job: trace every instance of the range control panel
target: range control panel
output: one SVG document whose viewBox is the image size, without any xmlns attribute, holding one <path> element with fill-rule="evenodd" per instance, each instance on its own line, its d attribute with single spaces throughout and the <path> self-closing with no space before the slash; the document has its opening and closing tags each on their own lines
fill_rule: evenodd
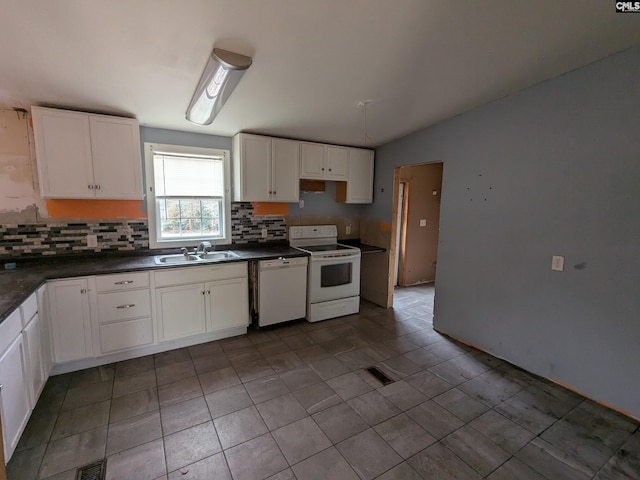
<svg viewBox="0 0 640 480">
<path fill-rule="evenodd" d="M 337 237 L 337 225 L 318 225 L 316 226 L 291 226 L 289 230 L 289 240 L 309 239 L 333 238 Z"/>
</svg>

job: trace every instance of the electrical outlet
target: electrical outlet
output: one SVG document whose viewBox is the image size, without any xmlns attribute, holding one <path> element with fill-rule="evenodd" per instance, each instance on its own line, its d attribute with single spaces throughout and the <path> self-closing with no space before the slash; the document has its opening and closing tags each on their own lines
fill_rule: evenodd
<svg viewBox="0 0 640 480">
<path fill-rule="evenodd" d="M 351 225 L 346 225 L 345 230 L 345 234 L 349 235 L 351 232 Z"/>
<path fill-rule="evenodd" d="M 427 223 L 427 220 L 425 219 L 421 219 L 419 223 L 419 226 L 422 227 L 426 227 Z"/>
<path fill-rule="evenodd" d="M 267 238 L 268 234 L 268 229 L 266 228 L 262 228 L 261 233 L 262 238 Z"/>
<path fill-rule="evenodd" d="M 551 269 L 554 271 L 563 271 L 564 269 L 564 256 L 552 256 L 552 260 Z"/>
<path fill-rule="evenodd" d="M 304 208 L 305 201 L 303 200 L 305 199 L 300 199 L 299 202 L 299 208 Z"/>
<path fill-rule="evenodd" d="M 86 236 L 87 247 L 94 248 L 98 246 L 97 237 L 98 236 L 94 234 L 90 234 Z"/>
</svg>

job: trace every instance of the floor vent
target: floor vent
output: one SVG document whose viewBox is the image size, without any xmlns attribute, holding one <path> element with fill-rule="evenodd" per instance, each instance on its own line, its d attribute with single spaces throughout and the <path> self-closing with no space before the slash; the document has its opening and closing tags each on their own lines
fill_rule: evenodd
<svg viewBox="0 0 640 480">
<path fill-rule="evenodd" d="M 104 480 L 106 475 L 106 459 L 105 459 L 80 467 L 77 471 L 76 480 Z"/>
<path fill-rule="evenodd" d="M 384 385 L 387 385 L 394 382 L 394 380 L 389 377 L 376 367 L 371 367 L 366 369 L 367 371 Z"/>
</svg>

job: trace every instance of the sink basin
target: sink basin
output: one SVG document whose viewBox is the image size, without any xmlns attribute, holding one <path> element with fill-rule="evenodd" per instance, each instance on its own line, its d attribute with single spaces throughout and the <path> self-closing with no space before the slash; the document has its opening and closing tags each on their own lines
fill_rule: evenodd
<svg viewBox="0 0 640 480">
<path fill-rule="evenodd" d="M 223 260 L 232 258 L 236 258 L 239 256 L 233 252 L 229 251 L 215 251 L 213 252 L 209 252 L 198 254 L 198 257 L 202 259 L 202 261 L 210 261 Z"/>
<path fill-rule="evenodd" d="M 238 257 L 238 255 L 230 251 L 216 251 L 212 252 L 209 252 L 197 254 L 187 254 L 189 255 L 179 254 L 163 255 L 155 257 L 155 263 L 159 265 L 200 263 L 205 262 L 215 262 Z"/>
<path fill-rule="evenodd" d="M 175 254 L 173 255 L 168 255 L 156 256 L 155 259 L 156 264 L 175 264 L 192 263 L 199 262 L 202 260 L 197 256 L 193 255 Z"/>
</svg>

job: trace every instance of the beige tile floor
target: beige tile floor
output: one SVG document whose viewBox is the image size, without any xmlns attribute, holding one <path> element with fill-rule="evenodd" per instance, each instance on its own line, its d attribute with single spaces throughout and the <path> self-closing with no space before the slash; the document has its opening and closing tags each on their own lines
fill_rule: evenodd
<svg viewBox="0 0 640 480">
<path fill-rule="evenodd" d="M 50 378 L 8 468 L 9 480 L 36 479 L 74 480 L 77 467 L 107 457 L 107 479 L 330 479 L 483 479 L 640 479 L 640 434 L 638 423 L 492 357 L 455 342 L 432 329 L 433 286 L 397 289 L 395 309 L 385 310 L 363 301 L 360 314 L 312 324 L 300 322 L 233 338 Z M 384 387 L 362 369 L 375 364 L 397 381 Z"/>
</svg>

